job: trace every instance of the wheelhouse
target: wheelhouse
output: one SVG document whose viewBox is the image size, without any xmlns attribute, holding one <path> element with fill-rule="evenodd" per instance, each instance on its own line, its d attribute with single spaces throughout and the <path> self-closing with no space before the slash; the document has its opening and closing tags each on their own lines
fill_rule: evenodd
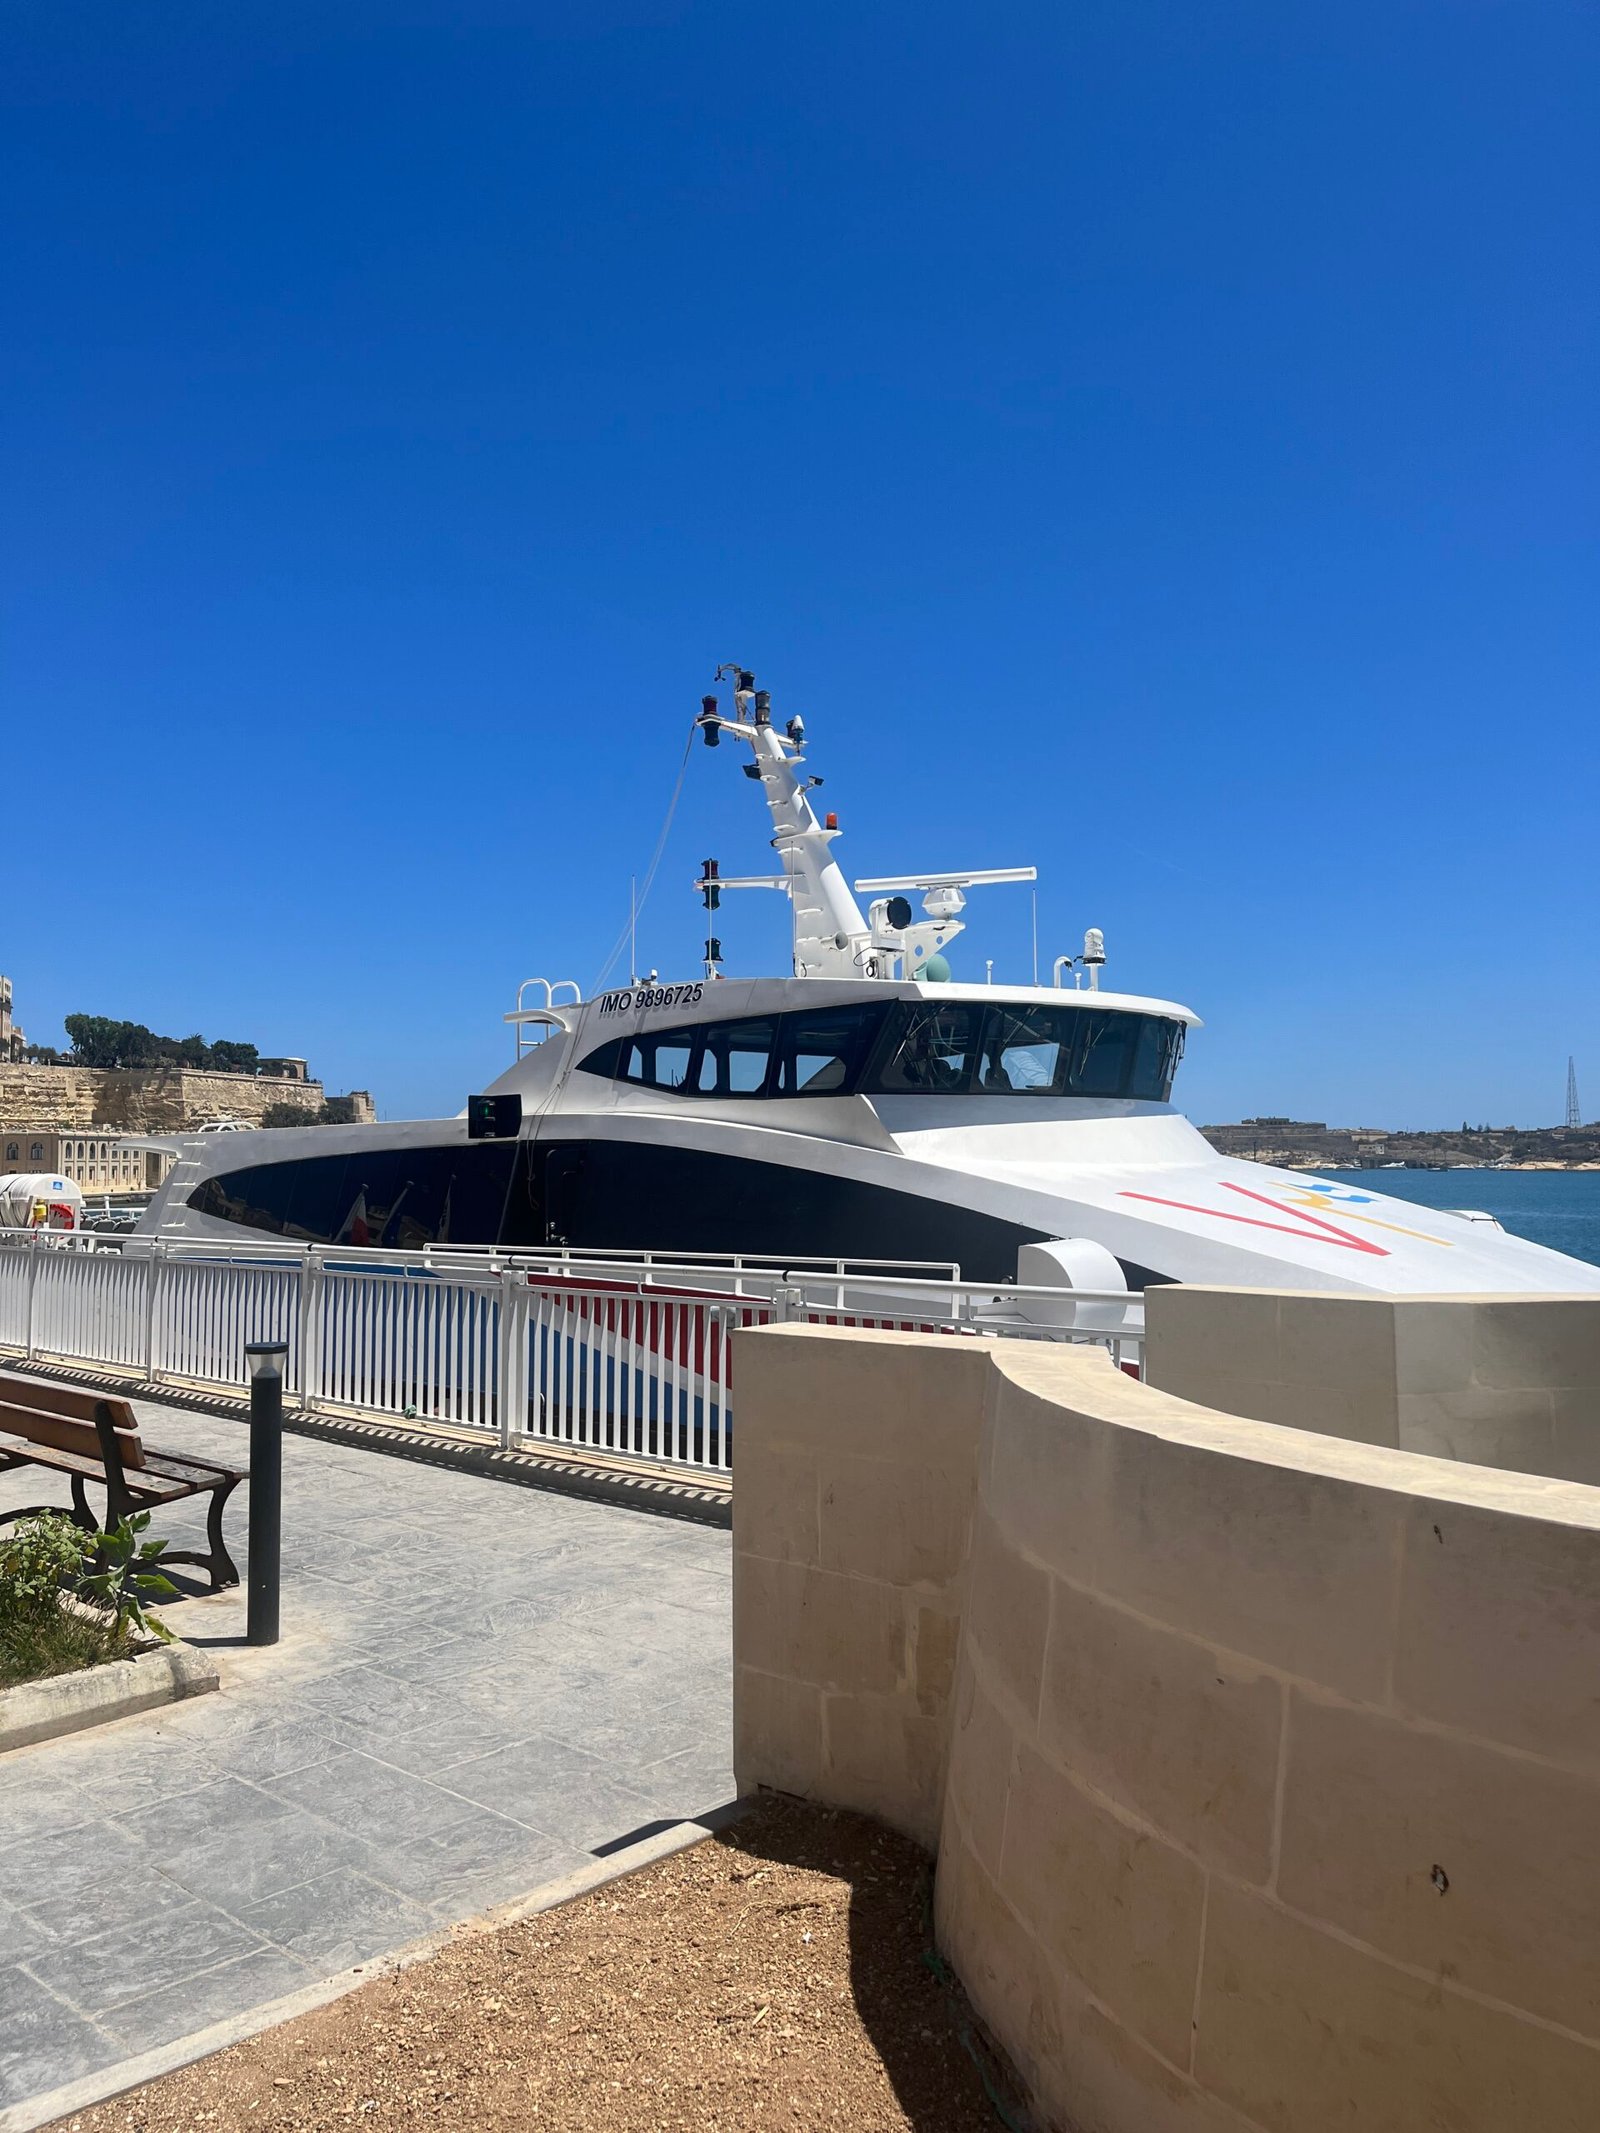
<svg viewBox="0 0 1600 2133">
<path fill-rule="evenodd" d="M 606 1042 L 580 1059 L 580 1072 L 629 1085 L 686 1098 L 741 1099 L 937 1094 L 1168 1102 L 1187 1027 L 1182 1018 L 1098 1004 L 1091 997 L 1080 1003 L 901 999 L 690 1023 L 632 1032 Z"/>
</svg>

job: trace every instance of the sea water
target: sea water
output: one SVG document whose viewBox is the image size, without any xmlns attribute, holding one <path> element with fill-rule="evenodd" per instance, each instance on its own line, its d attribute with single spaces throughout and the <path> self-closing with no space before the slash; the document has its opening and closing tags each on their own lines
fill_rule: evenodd
<svg viewBox="0 0 1600 2133">
<path fill-rule="evenodd" d="M 1507 1231 L 1574 1257 L 1600 1264 L 1600 1171 L 1543 1172 L 1469 1168 L 1443 1171 L 1403 1169 L 1330 1170 L 1319 1175 L 1430 1207 L 1481 1211 L 1494 1215 Z"/>
</svg>

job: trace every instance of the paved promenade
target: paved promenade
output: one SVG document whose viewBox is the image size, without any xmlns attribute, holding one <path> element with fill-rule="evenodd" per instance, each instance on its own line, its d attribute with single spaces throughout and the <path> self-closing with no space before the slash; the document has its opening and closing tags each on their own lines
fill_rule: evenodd
<svg viewBox="0 0 1600 2133">
<path fill-rule="evenodd" d="M 642 1827 L 699 1814 L 731 1798 L 728 1533 L 291 1435 L 285 1441 L 283 1643 L 265 1652 L 245 1647 L 243 1592 L 185 1599 L 164 1610 L 181 1637 L 212 1649 L 224 1679 L 220 1693 L 0 1757 L 0 2110 L 276 1998 L 559 1878 Z M 245 1426 L 140 1401 L 140 1420 L 157 1446 L 246 1462 Z M 67 1495 L 42 1473 L 0 1476 L 0 1507 Z M 199 1537 L 204 1518 L 188 1504 L 155 1516 L 152 1532 Z M 229 1547 L 245 1570 L 246 1491 L 228 1508 Z"/>
</svg>

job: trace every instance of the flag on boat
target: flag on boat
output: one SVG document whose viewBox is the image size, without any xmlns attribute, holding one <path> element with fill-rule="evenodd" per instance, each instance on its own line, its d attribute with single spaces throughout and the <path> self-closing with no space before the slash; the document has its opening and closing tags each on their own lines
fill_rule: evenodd
<svg viewBox="0 0 1600 2133">
<path fill-rule="evenodd" d="M 334 1241 L 359 1246 L 368 1246 L 371 1240 L 365 1188 L 363 1184 Z"/>
<path fill-rule="evenodd" d="M 405 1201 L 412 1188 L 413 1181 L 408 1179 L 395 1200 L 383 1225 L 379 1238 L 380 1245 L 387 1246 L 398 1242 L 398 1218 Z"/>
</svg>

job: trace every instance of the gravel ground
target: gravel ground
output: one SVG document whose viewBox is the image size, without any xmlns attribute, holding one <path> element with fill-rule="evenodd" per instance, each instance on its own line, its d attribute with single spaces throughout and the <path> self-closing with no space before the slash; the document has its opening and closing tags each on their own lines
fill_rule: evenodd
<svg viewBox="0 0 1600 2133">
<path fill-rule="evenodd" d="M 239 2126 L 274 2133 L 395 2124 L 487 2133 L 542 2126 L 654 2133 L 660 2128 L 785 2129 L 825 2126 L 921 2133 L 997 2133 L 1005 2121 L 988 2098 L 1000 2094 L 1009 2123 L 1023 2123 L 1014 2088 L 978 2040 L 969 2009 L 928 1952 L 928 1860 L 914 1845 L 863 1819 L 770 1800 L 723 1834 L 560 1909 L 491 1933 L 466 1929 L 438 1956 L 124 2097 L 59 2122 L 76 2133 L 230 2133 Z"/>
</svg>

